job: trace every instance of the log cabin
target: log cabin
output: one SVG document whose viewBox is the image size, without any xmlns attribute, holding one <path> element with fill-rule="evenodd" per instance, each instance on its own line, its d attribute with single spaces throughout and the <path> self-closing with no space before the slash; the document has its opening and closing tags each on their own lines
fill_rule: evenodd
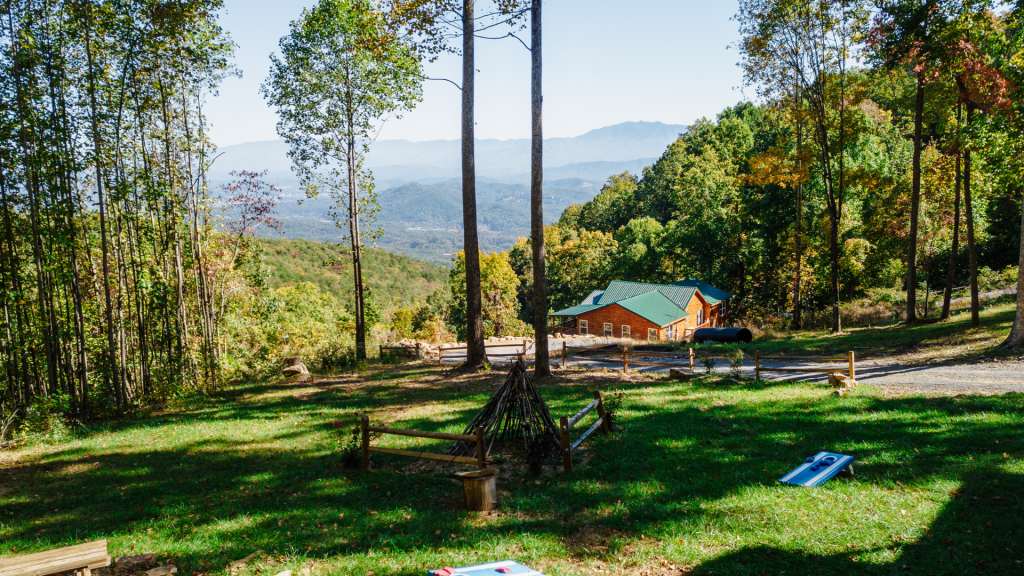
<svg viewBox="0 0 1024 576">
<path fill-rule="evenodd" d="M 613 280 L 605 290 L 595 290 L 576 306 L 550 314 L 553 324 L 551 332 L 556 335 L 589 334 L 601 337 L 628 338 L 639 340 L 686 340 L 697 328 L 721 326 L 728 317 L 730 294 L 693 277 L 670 284 L 654 284 Z"/>
</svg>

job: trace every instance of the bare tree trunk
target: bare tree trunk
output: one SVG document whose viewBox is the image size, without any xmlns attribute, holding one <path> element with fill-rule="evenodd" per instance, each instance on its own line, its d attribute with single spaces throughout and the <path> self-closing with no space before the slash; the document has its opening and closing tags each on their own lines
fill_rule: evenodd
<svg viewBox="0 0 1024 576">
<path fill-rule="evenodd" d="M 968 147 L 964 152 L 964 188 L 965 214 L 967 222 L 967 228 L 970 275 L 971 307 L 971 321 L 972 327 L 980 327 L 980 305 L 978 291 L 977 273 L 978 269 L 971 191 L 971 178 L 972 166 L 971 151 Z M 971 124 L 973 117 L 973 106 L 969 104 L 967 112 L 967 124 Z"/>
<path fill-rule="evenodd" d="M 463 72 L 462 95 L 462 183 L 466 282 L 467 359 L 465 367 L 470 369 L 482 367 L 486 359 L 484 344 L 481 293 L 481 277 L 477 223 L 475 181 L 474 77 L 475 73 L 474 48 L 475 23 L 474 18 L 474 0 L 463 0 Z"/>
<path fill-rule="evenodd" d="M 1019 350 L 1024 349 L 1024 197 L 1022 197 L 1021 237 L 1018 264 L 1017 294 L 1016 301 L 1016 313 L 1014 322 L 1009 335 L 1001 346 L 1007 348 L 1014 350 Z"/>
<path fill-rule="evenodd" d="M 797 185 L 797 202 L 795 252 L 796 263 L 795 270 L 793 304 L 793 316 L 792 329 L 797 330 L 802 329 L 802 294 L 801 290 L 802 274 L 802 223 L 803 201 L 803 181 Z M 803 120 L 799 113 L 799 91 L 794 91 L 797 108 L 797 123 L 796 127 L 797 149 L 797 163 L 798 173 L 802 166 L 802 160 L 799 155 L 802 151 L 802 136 Z"/>
<path fill-rule="evenodd" d="M 943 306 L 941 316 L 942 320 L 949 319 L 952 293 L 959 253 L 959 239 L 961 212 L 961 187 L 962 183 L 961 172 L 961 162 L 962 154 L 958 138 L 956 151 L 955 168 L 955 189 L 953 235 L 950 260 L 943 297 Z M 959 139 L 959 126 L 961 114 L 961 106 L 958 102 L 957 114 L 958 134 Z"/>
<path fill-rule="evenodd" d="M 358 222 L 358 214 L 359 208 L 357 195 L 356 168 L 357 164 L 356 142 L 354 134 L 354 105 L 350 83 L 350 71 L 346 71 L 346 75 L 348 130 L 347 152 L 349 199 L 349 218 L 354 280 L 354 293 L 356 320 L 356 359 L 362 361 L 367 359 L 366 344 L 365 307 L 362 273 L 361 275 L 361 253 L 360 234 Z"/>
<path fill-rule="evenodd" d="M 918 72 L 915 104 L 914 133 L 914 147 L 912 167 L 912 190 L 910 224 L 907 259 L 907 292 L 906 323 L 912 323 L 916 321 L 917 286 L 917 266 L 918 228 L 920 201 L 921 173 L 922 130 L 925 89 L 923 74 Z"/>
<path fill-rule="evenodd" d="M 535 339 L 535 376 L 539 378 L 551 376 L 547 332 L 547 319 L 548 305 L 546 291 L 546 278 L 543 210 L 543 168 L 542 93 L 542 21 L 541 0 L 532 0 L 531 11 L 532 107 L 531 207 L 531 223 L 533 270 L 534 325 Z"/>
</svg>

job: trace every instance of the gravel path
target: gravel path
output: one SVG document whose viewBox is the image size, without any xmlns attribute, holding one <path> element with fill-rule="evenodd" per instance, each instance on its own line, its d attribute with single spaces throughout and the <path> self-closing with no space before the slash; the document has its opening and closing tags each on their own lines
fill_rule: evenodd
<svg viewBox="0 0 1024 576">
<path fill-rule="evenodd" d="M 857 379 L 860 383 L 874 386 L 893 394 L 921 394 L 936 395 L 1024 393 L 1024 361 L 997 361 L 968 364 L 903 364 L 893 359 L 866 359 L 857 361 Z M 825 375 L 801 373 L 770 372 L 761 374 L 766 381 L 795 381 L 824 379 Z M 488 348 L 488 352 L 495 354 L 511 354 L 521 351 L 521 341 L 498 348 Z M 570 360 L 569 364 L 598 368 L 603 366 L 614 369 L 616 364 L 597 363 L 580 360 Z M 588 341 L 568 340 L 569 346 L 594 346 L 607 343 L 593 339 Z M 562 348 L 562 340 L 551 340 L 550 348 L 553 361 Z M 669 368 L 636 366 L 638 370 L 645 372 L 667 373 Z M 754 370 L 752 361 L 744 363 L 741 373 L 752 378 Z M 772 363 L 771 367 L 800 367 L 799 362 Z M 461 362 L 465 356 L 445 356 L 445 364 Z M 720 373 L 728 372 L 728 366 L 720 365 L 715 370 Z M 510 358 L 495 358 L 496 363 L 510 362 Z M 652 358 L 648 361 L 665 362 L 664 358 Z M 673 361 L 682 365 L 687 362 L 681 358 Z M 820 363 L 813 367 L 823 367 Z"/>
</svg>

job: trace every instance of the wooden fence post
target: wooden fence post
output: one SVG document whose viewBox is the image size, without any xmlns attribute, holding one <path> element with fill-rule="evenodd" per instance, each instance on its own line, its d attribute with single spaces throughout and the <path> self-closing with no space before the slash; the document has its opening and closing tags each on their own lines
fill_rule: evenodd
<svg viewBox="0 0 1024 576">
<path fill-rule="evenodd" d="M 382 360 L 384 355 L 383 352 L 383 346 L 381 343 L 380 348 L 379 356 Z"/>
<path fill-rule="evenodd" d="M 623 374 L 628 374 L 628 349 L 624 344 L 623 349 Z"/>
<path fill-rule="evenodd" d="M 849 376 L 851 380 L 855 380 L 855 355 L 853 351 L 849 351 L 848 354 L 849 372 Z"/>
<path fill-rule="evenodd" d="M 484 427 L 478 426 L 476 430 L 477 444 L 477 453 L 478 465 L 481 470 L 486 467 L 485 442 Z"/>
<path fill-rule="evenodd" d="M 420 344 L 421 343 L 417 342 L 415 347 L 416 349 L 416 356 L 417 360 L 422 360 Z"/>
<path fill-rule="evenodd" d="M 440 344 L 438 349 L 439 353 L 439 365 L 443 366 L 443 362 L 444 348 L 440 347 Z"/>
<path fill-rule="evenodd" d="M 689 348 L 689 365 L 691 372 L 691 374 L 695 374 L 695 356 L 693 348 Z"/>
<path fill-rule="evenodd" d="M 567 368 L 567 344 L 563 339 L 562 352 L 562 368 L 565 369 Z"/>
<path fill-rule="evenodd" d="M 527 352 L 528 345 L 527 343 L 527 339 L 524 338 L 523 344 L 523 348 L 522 355 L 525 356 Z"/>
<path fill-rule="evenodd" d="M 571 447 L 571 443 L 568 431 L 568 418 L 563 415 L 560 419 L 560 431 L 563 466 L 565 472 L 572 472 Z"/>
<path fill-rule="evenodd" d="M 754 358 L 755 362 L 755 381 L 761 381 L 760 374 L 760 354 L 759 350 L 755 350 Z"/>
<path fill-rule="evenodd" d="M 369 433 L 368 429 L 369 425 L 369 421 L 368 416 L 363 415 L 360 422 L 361 428 L 362 463 L 363 470 L 370 470 L 370 465 L 369 438 Z"/>
<path fill-rule="evenodd" d="M 603 400 L 600 391 L 596 390 L 594 392 L 594 398 L 598 401 L 597 408 L 599 416 L 602 420 L 602 429 L 604 434 L 610 434 L 611 430 L 603 404 Z"/>
</svg>

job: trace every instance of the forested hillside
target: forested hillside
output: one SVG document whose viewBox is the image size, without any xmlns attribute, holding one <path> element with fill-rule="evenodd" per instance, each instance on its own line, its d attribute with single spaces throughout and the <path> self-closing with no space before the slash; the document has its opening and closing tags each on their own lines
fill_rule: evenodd
<svg viewBox="0 0 1024 576">
<path fill-rule="evenodd" d="M 265 239 L 265 262 L 269 272 L 270 286 L 277 288 L 310 282 L 322 290 L 333 294 L 347 306 L 351 306 L 353 281 L 350 262 L 345 245 L 303 240 Z M 376 248 L 364 248 L 363 268 L 366 284 L 377 303 L 388 307 L 408 305 L 425 301 L 427 295 L 447 282 L 449 269 Z"/>
</svg>

